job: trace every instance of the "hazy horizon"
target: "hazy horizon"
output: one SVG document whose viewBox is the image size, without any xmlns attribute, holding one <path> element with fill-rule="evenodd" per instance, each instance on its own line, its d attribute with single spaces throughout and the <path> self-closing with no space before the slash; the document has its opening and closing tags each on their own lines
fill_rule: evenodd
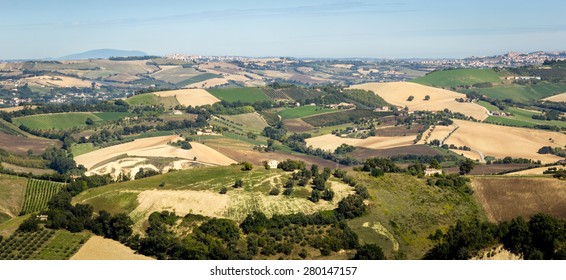
<svg viewBox="0 0 566 280">
<path fill-rule="evenodd" d="M 157 3 L 150 1 L 112 1 L 104 0 L 95 2 L 75 1 L 23 1 L 4 3 L 0 12 L 0 26 L 2 45 L 1 60 L 54 58 L 95 49 L 139 50 L 152 55 L 179 53 L 195 55 L 266 57 L 360 58 L 458 58 L 495 55 L 509 52 L 562 51 L 566 42 L 566 20 L 562 15 L 566 2 L 552 0 L 529 2 L 483 0 L 466 3 L 442 0 L 424 3 L 416 0 L 398 1 L 299 1 L 295 0 L 274 3 L 263 1 L 209 1 L 205 3 L 190 1 L 171 1 Z"/>
</svg>

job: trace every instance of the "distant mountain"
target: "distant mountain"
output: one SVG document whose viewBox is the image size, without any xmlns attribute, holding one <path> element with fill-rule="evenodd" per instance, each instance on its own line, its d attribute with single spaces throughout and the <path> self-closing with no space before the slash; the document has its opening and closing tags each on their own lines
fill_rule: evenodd
<svg viewBox="0 0 566 280">
<path fill-rule="evenodd" d="M 135 50 L 129 51 L 125 50 L 105 49 L 98 49 L 96 50 L 92 50 L 80 53 L 74 54 L 69 55 L 58 58 L 58 60 L 72 60 L 95 59 L 107 59 L 111 57 L 119 57 L 140 56 L 144 56 L 148 54 L 140 51 Z"/>
</svg>

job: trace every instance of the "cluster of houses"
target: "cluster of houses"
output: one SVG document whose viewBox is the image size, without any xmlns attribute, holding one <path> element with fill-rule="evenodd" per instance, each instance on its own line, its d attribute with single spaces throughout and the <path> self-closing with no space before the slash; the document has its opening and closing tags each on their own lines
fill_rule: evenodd
<svg viewBox="0 0 566 280">
<path fill-rule="evenodd" d="M 351 103 L 342 102 L 338 104 L 331 104 L 325 105 L 326 108 L 333 109 L 344 109 L 342 110 L 351 109 L 355 109 L 356 107 L 356 105 Z"/>
</svg>

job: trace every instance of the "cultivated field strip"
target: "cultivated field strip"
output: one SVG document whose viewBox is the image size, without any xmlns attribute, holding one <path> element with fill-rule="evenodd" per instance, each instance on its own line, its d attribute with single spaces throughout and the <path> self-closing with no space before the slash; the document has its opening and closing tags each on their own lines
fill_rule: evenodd
<svg viewBox="0 0 566 280">
<path fill-rule="evenodd" d="M 24 197 L 24 201 L 22 209 L 22 214 L 37 212 L 46 209 L 48 204 L 49 200 L 58 193 L 66 184 L 56 182 L 46 181 L 34 179 L 30 179 L 27 184 L 25 193 Z"/>
</svg>

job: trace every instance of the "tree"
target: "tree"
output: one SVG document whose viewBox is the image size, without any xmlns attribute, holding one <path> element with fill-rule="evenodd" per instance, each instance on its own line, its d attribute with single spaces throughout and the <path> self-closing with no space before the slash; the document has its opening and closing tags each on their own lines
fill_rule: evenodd
<svg viewBox="0 0 566 280">
<path fill-rule="evenodd" d="M 240 225 L 240 227 L 246 235 L 247 234 L 254 233 L 259 234 L 263 232 L 266 228 L 268 224 L 269 221 L 267 217 L 264 213 L 258 211 L 254 211 L 253 213 L 248 215 Z"/>
<path fill-rule="evenodd" d="M 311 197 L 310 195 L 309 200 L 311 200 L 311 201 L 316 203 L 317 202 L 320 200 L 320 191 L 316 189 L 313 189 L 311 193 Z"/>
<path fill-rule="evenodd" d="M 381 247 L 375 244 L 366 244 L 362 246 L 357 250 L 356 254 L 353 258 L 353 260 L 386 260 L 385 256 Z"/>
<path fill-rule="evenodd" d="M 87 118 L 85 122 L 85 124 L 90 125 L 94 125 L 95 123 L 91 118 Z"/>
<path fill-rule="evenodd" d="M 429 165 L 429 167 L 435 169 L 439 169 L 441 168 L 440 164 L 436 159 L 432 159 Z"/>
<path fill-rule="evenodd" d="M 241 188 L 243 185 L 243 180 L 241 179 L 237 179 L 234 184 L 233 187 L 236 188 Z"/>
<path fill-rule="evenodd" d="M 472 160 L 467 158 L 464 160 L 459 162 L 459 170 L 461 175 L 469 174 L 473 169 L 475 165 L 475 162 Z"/>
<path fill-rule="evenodd" d="M 251 163 L 247 162 L 243 162 L 243 164 L 242 162 L 243 166 L 241 170 L 245 171 L 249 171 L 253 169 L 253 165 Z"/>
<path fill-rule="evenodd" d="M 221 194 L 226 194 L 228 190 L 226 187 L 222 187 L 219 192 Z"/>
<path fill-rule="evenodd" d="M 364 202 L 362 197 L 358 195 L 349 195 L 343 199 L 338 203 L 338 207 L 335 210 L 336 216 L 339 218 L 349 219 L 357 217 L 364 215 L 367 211 L 367 207 Z"/>
<path fill-rule="evenodd" d="M 33 232 L 38 230 L 39 228 L 39 223 L 37 219 L 33 216 L 23 221 L 25 222 L 23 222 L 18 228 L 18 231 L 29 232 Z"/>
<path fill-rule="evenodd" d="M 430 96 L 428 95 L 427 94 L 424 98 L 425 102 L 426 101 L 430 100 Z"/>
<path fill-rule="evenodd" d="M 407 98 L 407 102 L 408 100 L 409 102 L 414 100 L 414 96 L 410 96 Z"/>
</svg>

